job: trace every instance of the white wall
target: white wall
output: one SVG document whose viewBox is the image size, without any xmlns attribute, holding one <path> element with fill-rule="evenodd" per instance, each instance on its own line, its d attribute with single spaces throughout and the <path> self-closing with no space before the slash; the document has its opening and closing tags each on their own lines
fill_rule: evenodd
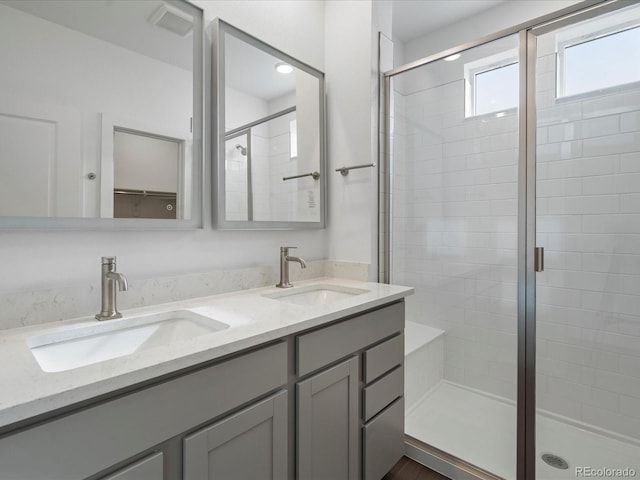
<svg viewBox="0 0 640 480">
<path fill-rule="evenodd" d="M 159 123 L 168 130 L 188 131 L 191 112 L 190 104 L 192 85 L 190 72 L 28 14 L 0 4 L 0 18 L 2 22 L 0 55 L 7 68 L 0 79 L 0 89 L 46 103 L 72 106 L 84 112 L 99 112 L 121 117 L 130 117 L 141 122 Z M 151 81 L 162 77 L 162 82 Z"/>
<path fill-rule="evenodd" d="M 372 113 L 372 100 L 378 100 L 373 91 L 374 82 L 378 78 L 372 75 L 371 61 L 378 56 L 372 53 L 374 44 L 371 29 L 373 9 L 370 1 L 353 0 L 349 1 L 328 0 L 326 4 L 326 65 L 327 83 L 329 158 L 329 258 L 341 259 L 375 264 L 377 255 L 375 244 L 377 240 L 377 169 L 370 168 L 351 171 L 345 178 L 333 170 L 342 166 L 365 164 L 376 160 L 377 153 L 374 148 L 377 143 L 376 132 L 372 132 L 374 117 Z M 370 270 L 375 279 L 376 267 Z"/>
<path fill-rule="evenodd" d="M 268 103 L 264 100 L 260 98 L 252 96 L 244 92 L 228 87 L 225 88 L 225 96 L 228 107 L 225 112 L 225 126 L 227 131 L 235 129 L 268 115 L 269 111 Z"/>
<path fill-rule="evenodd" d="M 66 285 L 99 285 L 99 258 L 104 255 L 117 255 L 118 269 L 133 279 L 211 270 L 220 268 L 277 264 L 280 245 L 298 245 L 297 254 L 306 259 L 326 258 L 329 250 L 327 244 L 328 233 L 324 230 L 318 231 L 226 232 L 213 230 L 211 226 L 211 206 L 205 203 L 203 230 L 172 232 L 116 232 L 58 231 L 0 231 L 0 264 L 4 267 L 0 282 L 0 292 L 40 289 Z M 224 1 L 201 1 L 195 2 L 205 9 L 206 23 L 217 16 L 319 69 L 324 71 L 324 2 L 311 0 L 302 2 L 274 1 Z M 207 146 L 205 200 L 211 197 L 210 175 L 211 157 Z M 210 72 L 210 49 L 207 47 L 205 72 Z M 205 105 L 210 105 L 210 88 L 206 88 Z M 99 292 L 95 287 L 92 294 L 99 306 Z M 205 127 L 210 128 L 210 114 Z M 207 86 L 211 79 L 207 76 Z"/>
<path fill-rule="evenodd" d="M 320 139 L 316 132 L 320 131 L 320 120 L 317 102 L 311 100 L 319 97 L 318 79 L 300 71 L 297 75 L 296 102 L 297 107 L 296 116 L 297 157 L 295 163 L 297 170 L 296 174 L 306 174 L 317 170 L 320 163 Z M 319 219 L 320 182 L 310 177 L 306 177 L 295 182 L 294 187 L 296 194 L 294 203 L 296 210 L 293 217 L 301 221 L 313 221 Z"/>
</svg>

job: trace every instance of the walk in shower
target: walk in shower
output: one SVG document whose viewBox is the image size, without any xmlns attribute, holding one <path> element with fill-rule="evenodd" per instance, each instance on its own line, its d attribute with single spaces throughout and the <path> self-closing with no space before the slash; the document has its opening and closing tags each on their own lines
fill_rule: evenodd
<svg viewBox="0 0 640 480">
<path fill-rule="evenodd" d="M 534 479 L 559 479 L 588 477 L 610 478 L 640 475 L 640 60 L 640 8 L 636 2 L 604 2 L 589 9 L 541 21 L 395 69 L 386 74 L 388 189 L 387 271 L 391 283 L 415 286 L 415 295 L 407 298 L 406 423 L 408 454 L 456 478 L 467 478 L 463 470 L 487 477 Z"/>
</svg>

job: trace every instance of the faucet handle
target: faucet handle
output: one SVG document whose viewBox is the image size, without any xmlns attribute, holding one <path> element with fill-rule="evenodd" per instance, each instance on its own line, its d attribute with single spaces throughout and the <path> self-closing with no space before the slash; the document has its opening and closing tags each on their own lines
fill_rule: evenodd
<svg viewBox="0 0 640 480">
<path fill-rule="evenodd" d="M 101 264 L 104 265 L 112 265 L 116 263 L 116 257 L 114 256 L 106 256 L 101 257 Z"/>
<path fill-rule="evenodd" d="M 281 252 L 286 253 L 287 253 L 289 249 L 295 249 L 299 247 L 289 246 L 283 246 L 281 247 L 280 248 Z"/>
</svg>

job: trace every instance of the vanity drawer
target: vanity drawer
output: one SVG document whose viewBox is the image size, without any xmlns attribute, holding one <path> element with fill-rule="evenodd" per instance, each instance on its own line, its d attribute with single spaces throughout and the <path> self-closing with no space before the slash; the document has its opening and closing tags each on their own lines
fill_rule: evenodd
<svg viewBox="0 0 640 480">
<path fill-rule="evenodd" d="M 398 398 L 403 396 L 404 388 L 404 367 L 400 366 L 375 382 L 363 389 L 363 417 L 366 422 L 381 411 L 388 405 Z"/>
<path fill-rule="evenodd" d="M 382 308 L 306 334 L 296 337 L 297 366 L 297 375 L 302 376 L 312 372 L 352 354 L 368 346 L 402 331 L 404 327 L 404 303 L 400 302 Z"/>
<path fill-rule="evenodd" d="M 156 453 L 122 469 L 100 480 L 157 480 L 163 478 L 163 452 L 156 452 Z"/>
<path fill-rule="evenodd" d="M 287 383 L 287 349 L 285 341 L 267 347 L 232 358 L 213 365 L 50 421 L 46 423 L 0 439 L 0 479 L 26 480 L 83 479 L 96 474 L 145 451 L 160 443 L 214 419 Z"/>
<path fill-rule="evenodd" d="M 385 373 L 399 365 L 402 365 L 404 361 L 404 333 L 391 339 L 364 352 L 364 381 L 368 384 Z"/>
<path fill-rule="evenodd" d="M 363 427 L 363 479 L 368 480 L 379 480 L 384 477 L 404 454 L 404 398 L 401 397 L 367 424 Z"/>
</svg>

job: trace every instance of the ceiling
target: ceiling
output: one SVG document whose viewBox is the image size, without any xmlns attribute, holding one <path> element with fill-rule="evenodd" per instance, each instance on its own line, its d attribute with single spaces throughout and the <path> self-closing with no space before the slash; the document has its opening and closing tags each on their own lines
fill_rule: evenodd
<svg viewBox="0 0 640 480">
<path fill-rule="evenodd" d="M 193 35 L 180 36 L 151 24 L 148 20 L 163 2 L 159 0 L 130 0 L 124 1 L 102 0 L 81 1 L 75 0 L 0 0 L 3 4 L 66 27 L 187 70 L 192 70 L 193 53 Z"/>
<path fill-rule="evenodd" d="M 286 75 L 276 72 L 275 65 L 283 61 L 231 35 L 227 34 L 225 38 L 225 79 L 228 86 L 252 96 L 268 101 L 296 91 L 296 76 L 306 74 L 302 71 L 296 68 L 293 73 Z"/>
<path fill-rule="evenodd" d="M 148 19 L 163 1 L 159 0 L 129 0 L 125 1 L 97 0 L 81 2 L 77 0 L 0 0 L 2 3 L 76 30 L 188 70 L 192 69 L 192 58 L 193 38 L 191 34 L 184 38 L 150 25 Z M 393 0 L 393 33 L 400 41 L 405 42 L 465 19 L 492 8 L 509 0 Z M 272 97 L 287 88 L 275 79 L 272 87 L 263 83 L 264 97 Z M 248 57 L 241 55 L 246 66 L 252 63 L 246 61 Z M 250 76 L 246 75 L 245 82 L 250 82 Z"/>
<path fill-rule="evenodd" d="M 403 42 L 406 42 L 425 35 L 430 32 L 440 29 L 448 25 L 474 16 L 481 12 L 492 8 L 509 0 L 393 0 L 393 35 Z"/>
<path fill-rule="evenodd" d="M 0 0 L 1 3 L 46 20 L 187 70 L 192 70 L 193 50 L 193 34 L 182 37 L 152 25 L 149 19 L 164 1 L 160 0 L 129 0 L 125 1 L 103 0 L 80 1 L 76 0 Z M 288 76 L 277 73 L 274 67 L 280 60 L 254 47 L 229 36 L 227 40 L 227 71 L 230 83 L 237 89 L 266 100 L 270 100 L 294 91 L 296 86 L 296 76 L 305 73 L 300 71 Z"/>
</svg>

